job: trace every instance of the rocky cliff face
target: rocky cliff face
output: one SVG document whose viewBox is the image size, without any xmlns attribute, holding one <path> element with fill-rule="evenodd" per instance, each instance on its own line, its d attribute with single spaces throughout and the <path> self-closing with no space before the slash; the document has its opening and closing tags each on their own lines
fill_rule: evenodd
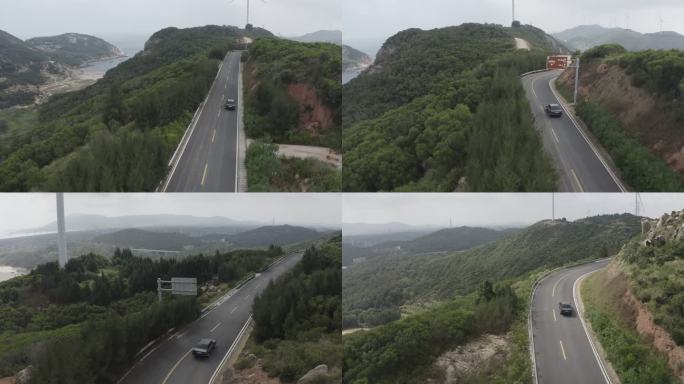
<svg viewBox="0 0 684 384">
<path fill-rule="evenodd" d="M 342 47 L 343 71 L 361 71 L 369 67 L 372 63 L 372 59 L 368 55 L 349 46 L 343 45 Z"/>
</svg>

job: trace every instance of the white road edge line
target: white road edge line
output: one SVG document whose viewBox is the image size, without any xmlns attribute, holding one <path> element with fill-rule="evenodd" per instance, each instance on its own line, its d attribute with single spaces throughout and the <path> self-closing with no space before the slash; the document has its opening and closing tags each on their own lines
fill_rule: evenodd
<svg viewBox="0 0 684 384">
<path fill-rule="evenodd" d="M 142 362 L 150 355 L 160 347 L 162 345 L 159 345 L 157 346 L 151 350 L 140 359 L 140 362 Z"/>
<path fill-rule="evenodd" d="M 244 324 L 241 330 L 235 339 L 212 375 L 208 383 L 209 384 L 213 384 L 218 376 L 221 369 L 232 353 L 238 343 L 244 335 L 248 326 L 252 319 L 251 313 L 247 320 Z"/>
<path fill-rule="evenodd" d="M 593 144 L 585 134 L 574 117 L 560 100 L 557 93 L 551 83 L 558 77 L 550 78 L 549 87 L 555 97 L 577 130 L 583 138 L 598 159 L 604 167 L 607 172 L 616 185 L 617 185 L 621 192 L 627 192 L 626 188 L 622 184 L 621 182 L 613 172 Z"/>
<path fill-rule="evenodd" d="M 238 104 L 238 107 L 236 111 L 236 139 L 235 162 L 235 193 L 239 192 L 238 188 L 239 188 L 238 184 L 239 176 L 238 177 L 239 169 L 239 142 L 240 138 L 239 135 L 240 131 L 239 118 L 240 115 L 239 110 L 241 104 Z M 241 102 L 240 88 L 241 76 L 241 62 L 239 59 L 238 64 L 238 93 L 236 97 L 236 102 L 239 103 Z"/>
<path fill-rule="evenodd" d="M 196 113 L 196 117 L 194 121 L 189 129 L 189 134 L 187 139 L 183 144 L 183 137 L 176 151 L 181 150 L 180 154 L 177 160 L 173 165 L 172 169 L 164 183 L 162 190 L 162 192 L 166 192 L 176 170 L 177 166 L 180 162 L 185 152 L 187 145 L 191 138 L 194 132 L 196 126 L 202 114 L 208 100 L 216 83 L 216 79 L 217 79 L 221 71 L 223 64 L 223 60 L 219 66 L 215 80 L 212 84 L 208 93 L 204 101 L 201 106 Z M 171 160 L 172 162 L 176 154 L 174 152 L 174 156 L 172 156 Z M 180 145 L 182 145 L 182 150 L 180 146 Z"/>
<path fill-rule="evenodd" d="M 557 317 L 556 316 L 555 311 L 556 310 L 552 309 L 552 313 L 553 315 L 554 321 L 557 321 Z"/>
<path fill-rule="evenodd" d="M 576 309 L 587 338 L 596 360 L 607 384 L 611 384 L 611 381 L 604 365 L 590 336 L 583 316 L 577 301 L 577 297 L 576 293 L 578 288 L 578 283 L 588 276 L 600 270 L 599 269 L 584 274 L 577 278 L 573 284 L 573 300 L 575 304 Z"/>
</svg>

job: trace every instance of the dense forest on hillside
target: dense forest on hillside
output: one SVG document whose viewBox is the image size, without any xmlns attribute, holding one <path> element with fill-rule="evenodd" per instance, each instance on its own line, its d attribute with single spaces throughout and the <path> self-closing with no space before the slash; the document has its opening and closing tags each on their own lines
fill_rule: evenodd
<svg viewBox="0 0 684 384">
<path fill-rule="evenodd" d="M 253 353 L 261 360 L 262 368 L 272 376 L 276 376 L 285 382 L 296 381 L 311 369 L 321 364 L 327 364 L 330 373 L 329 377 L 320 383 L 341 383 L 342 350 L 341 331 L 341 234 L 318 247 L 312 247 L 306 250 L 301 261 L 289 272 L 270 284 L 254 301 L 253 313 L 255 326 L 253 333 L 254 344 L 246 354 Z M 238 367 L 245 368 L 255 364 L 248 357 L 238 362 Z"/>
<path fill-rule="evenodd" d="M 4 148 L 0 164 L 0 191 L 50 190 L 71 191 L 153 191 L 166 174 L 168 162 L 195 110 L 206 94 L 214 79 L 220 62 L 227 51 L 238 47 L 236 38 L 243 35 L 259 36 L 270 34 L 258 29 L 248 32 L 232 27 L 207 26 L 187 29 L 168 28 L 154 34 L 146 44 L 146 50 L 108 72 L 105 77 L 92 86 L 80 91 L 55 96 L 38 109 L 39 124 L 23 127 L 23 131 L 8 148 Z"/>
<path fill-rule="evenodd" d="M 388 256 L 375 258 L 352 266 L 343 271 L 343 289 L 344 327 L 348 328 L 385 322 L 396 318 L 401 306 L 421 301 L 442 300 L 471 292 L 485 279 L 499 280 L 517 277 L 540 268 L 551 268 L 574 262 L 608 256 L 617 252 L 622 245 L 641 231 L 638 219 L 630 214 L 594 217 L 573 222 L 559 221 L 555 222 L 545 221 L 538 223 L 500 240 L 466 251 L 441 254 Z"/>
<path fill-rule="evenodd" d="M 343 87 L 344 147 L 345 159 L 343 189 L 347 191 L 450 191 L 461 190 L 484 191 L 548 191 L 556 189 L 556 175 L 550 161 L 543 151 L 541 141 L 533 125 L 531 112 L 518 78 L 519 74 L 544 67 L 546 55 L 553 47 L 548 43 L 530 51 L 515 50 L 513 38 L 523 32 L 538 35 L 537 41 L 547 41 L 542 31 L 525 26 L 511 29 L 493 25 L 464 24 L 460 26 L 426 31 L 411 29 L 399 33 L 388 40 L 379 53 L 375 63 L 370 69 Z"/>
<path fill-rule="evenodd" d="M 270 38 L 262 38 L 254 41 L 244 56 L 246 62 L 245 81 L 248 96 L 245 111 L 245 128 L 249 137 L 262 139 L 276 143 L 284 143 L 325 146 L 339 150 L 341 143 L 341 116 L 339 112 L 341 107 L 341 52 L 339 46 L 326 43 L 301 43 L 289 40 Z M 320 106 L 315 105 L 313 100 L 297 100 L 292 86 L 305 85 L 313 90 Z M 318 116 L 309 116 L 315 109 L 326 108 L 330 112 L 329 120 Z"/>
<path fill-rule="evenodd" d="M 279 247 L 271 247 L 267 250 L 232 251 L 211 256 L 197 255 L 178 260 L 170 259 L 153 260 L 134 256 L 128 249 L 116 250 L 111 260 L 100 255 L 90 254 L 71 259 L 63 269 L 55 262 L 40 265 L 29 274 L 0 283 L 0 376 L 8 376 L 29 365 L 33 365 L 37 382 L 71 383 L 78 382 L 114 383 L 133 360 L 137 352 L 150 341 L 166 333 L 169 329 L 195 319 L 199 313 L 198 299 L 168 297 L 159 305 L 156 295 L 157 277 L 185 276 L 196 277 L 200 285 L 209 281 L 235 285 L 238 281 L 266 266 L 283 253 Z"/>
</svg>

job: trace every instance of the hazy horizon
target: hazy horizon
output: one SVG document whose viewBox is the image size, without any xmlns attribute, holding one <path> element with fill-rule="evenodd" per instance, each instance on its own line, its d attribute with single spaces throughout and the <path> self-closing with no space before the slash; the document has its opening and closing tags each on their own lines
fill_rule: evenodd
<svg viewBox="0 0 684 384">
<path fill-rule="evenodd" d="M 474 227 L 503 228 L 513 228 L 530 225 L 540 221 L 552 218 L 552 193 L 503 193 L 421 194 L 356 194 L 343 196 L 343 229 L 355 225 L 374 225 L 378 226 L 394 224 L 419 226 L 431 226 L 442 228 L 467 226 Z M 555 219 L 565 218 L 571 221 L 601 215 L 635 213 L 635 193 L 593 193 L 571 194 L 555 193 Z M 641 193 L 639 202 L 640 216 L 655 218 L 666 212 L 684 210 L 684 194 L 668 193 Z"/>
<path fill-rule="evenodd" d="M 402 6 L 398 6 L 394 0 L 346 0 L 342 6 L 342 28 L 345 43 L 370 55 L 376 55 L 371 50 L 379 48 L 377 41 L 384 41 L 398 32 L 411 28 L 431 29 L 459 25 L 465 23 L 489 23 L 510 26 L 512 21 L 512 0 L 481 0 L 474 6 L 464 0 L 424 0 L 420 2 L 403 2 Z M 662 31 L 674 31 L 684 35 L 684 2 L 677 0 L 653 0 L 646 2 L 639 0 L 607 0 L 599 2 L 588 0 L 579 0 L 572 2 L 551 2 L 543 0 L 516 0 L 516 19 L 522 23 L 536 26 L 551 34 L 582 25 L 600 25 L 607 28 L 618 27 L 634 30 L 641 33 L 659 32 L 662 18 Z"/>
<path fill-rule="evenodd" d="M 76 194 L 66 193 L 65 198 L 65 216 L 80 214 L 87 215 L 91 214 L 112 217 L 159 215 L 188 215 L 207 218 L 223 217 L 233 220 L 268 224 L 274 221 L 278 226 L 283 224 L 340 228 L 341 218 L 340 196 L 336 194 L 278 194 L 274 193 L 252 194 L 169 193 L 165 194 L 129 193 L 90 193 Z M 55 193 L 22 193 L 20 194 L 0 194 L 0 217 L 10 217 L 14 220 L 0 220 L 0 236 L 7 235 L 21 231 L 36 229 L 54 222 L 56 217 Z"/>
<path fill-rule="evenodd" d="M 59 35 L 65 33 L 78 33 L 96 36 L 121 34 L 150 36 L 161 29 L 169 27 L 185 28 L 209 25 L 230 25 L 244 28 L 246 21 L 246 0 L 203 0 L 202 4 L 185 0 L 147 0 L 143 2 L 132 0 L 120 0 L 116 2 L 104 2 L 93 0 L 10 0 L 11 6 L 5 6 L 0 14 L 0 29 L 24 40 L 34 37 Z M 341 6 L 338 0 L 280 0 L 276 1 L 250 0 L 250 21 L 254 26 L 264 28 L 277 35 L 286 36 L 297 36 L 320 30 L 341 29 Z"/>
</svg>

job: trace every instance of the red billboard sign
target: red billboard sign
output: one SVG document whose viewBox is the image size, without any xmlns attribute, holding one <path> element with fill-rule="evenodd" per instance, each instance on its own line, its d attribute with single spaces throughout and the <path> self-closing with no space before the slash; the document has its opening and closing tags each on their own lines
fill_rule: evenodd
<svg viewBox="0 0 684 384">
<path fill-rule="evenodd" d="M 547 56 L 547 69 L 567 69 L 571 62 L 571 56 L 565 55 L 558 55 L 554 56 Z"/>
</svg>

